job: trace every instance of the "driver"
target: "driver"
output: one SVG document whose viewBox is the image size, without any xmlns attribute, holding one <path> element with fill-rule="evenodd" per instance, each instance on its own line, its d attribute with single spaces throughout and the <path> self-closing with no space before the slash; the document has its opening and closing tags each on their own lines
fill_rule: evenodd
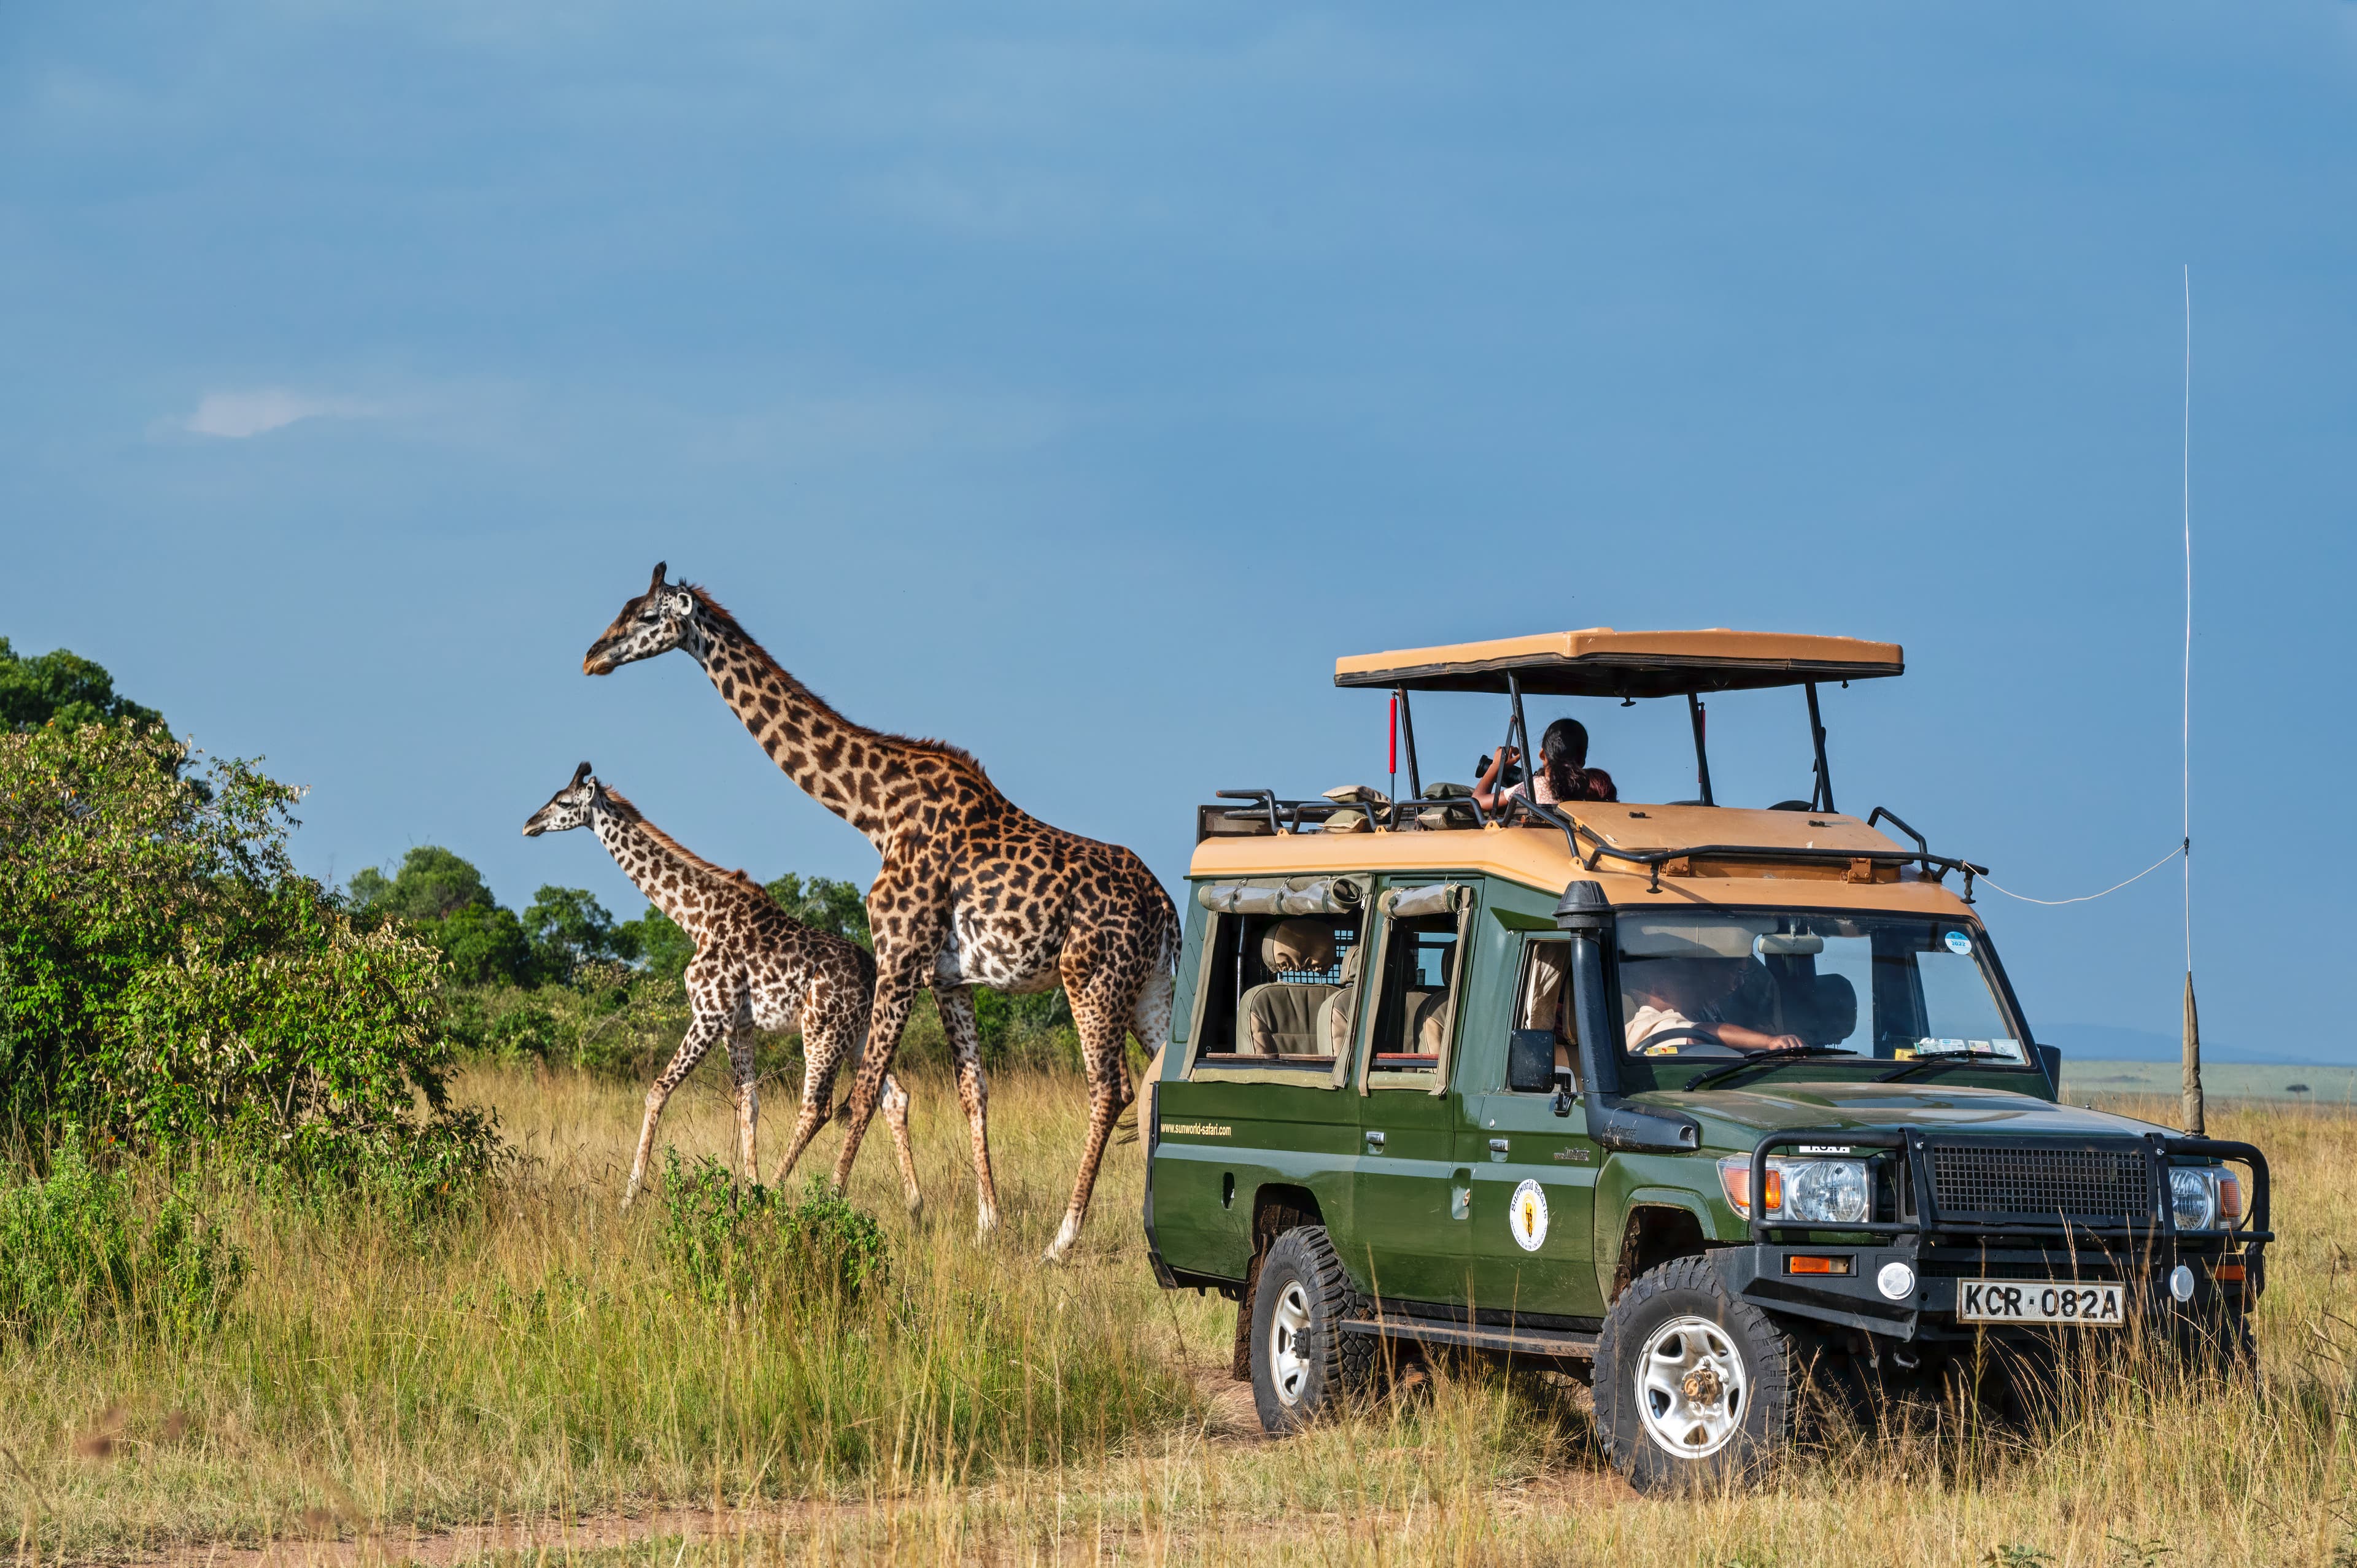
<svg viewBox="0 0 2357 1568">
<path fill-rule="evenodd" d="M 1624 959 L 1622 962 L 1623 990 L 1640 1004 L 1625 1028 L 1628 1049 L 1639 1055 L 1676 1055 L 1693 1051 L 1698 1046 L 1715 1045 L 1745 1051 L 1803 1049 L 1805 1044 L 1797 1034 L 1771 1035 L 1733 1023 L 1695 1021 L 1708 1016 L 1744 985 L 1748 960 L 1685 957 Z"/>
</svg>

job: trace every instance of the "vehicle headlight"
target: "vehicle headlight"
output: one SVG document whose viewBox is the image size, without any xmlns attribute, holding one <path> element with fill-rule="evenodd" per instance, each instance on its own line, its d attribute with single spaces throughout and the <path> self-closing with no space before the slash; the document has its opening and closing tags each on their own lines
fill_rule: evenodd
<svg viewBox="0 0 2357 1568">
<path fill-rule="evenodd" d="M 2170 1194 L 2176 1227 L 2181 1230 L 2202 1230 L 2213 1228 L 2218 1211 L 2218 1170 L 2214 1168 L 2174 1166 L 2169 1169 Z"/>
<path fill-rule="evenodd" d="M 1826 1224 L 1857 1223 L 1866 1220 L 1870 1213 L 1870 1193 L 1864 1162 L 1851 1160 L 1786 1159 L 1771 1155 L 1766 1165 L 1766 1212 L 1769 1217 L 1797 1223 Z M 1749 1155 L 1731 1155 L 1718 1162 L 1723 1188 L 1731 1205 L 1747 1219 L 1751 1215 Z"/>
<path fill-rule="evenodd" d="M 1868 1191 L 1864 1163 L 1845 1160 L 1802 1162 L 1792 1169 L 1786 1201 L 1786 1217 L 1806 1222 L 1860 1222 L 1868 1214 Z"/>
</svg>

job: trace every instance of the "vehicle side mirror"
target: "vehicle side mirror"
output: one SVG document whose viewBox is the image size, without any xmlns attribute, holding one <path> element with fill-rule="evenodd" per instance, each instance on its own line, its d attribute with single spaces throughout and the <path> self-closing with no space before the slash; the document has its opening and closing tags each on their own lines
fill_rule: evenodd
<svg viewBox="0 0 2357 1568">
<path fill-rule="evenodd" d="M 1514 1092 L 1544 1093 L 1555 1085 L 1555 1038 L 1552 1029 L 1517 1029 L 1510 1036 L 1508 1072 L 1508 1088 Z"/>
<path fill-rule="evenodd" d="M 1567 1067 L 1556 1067 L 1555 1070 L 1555 1089 L 1550 1108 L 1556 1117 L 1567 1117 L 1576 1106 L 1576 1094 L 1573 1071 Z"/>
</svg>

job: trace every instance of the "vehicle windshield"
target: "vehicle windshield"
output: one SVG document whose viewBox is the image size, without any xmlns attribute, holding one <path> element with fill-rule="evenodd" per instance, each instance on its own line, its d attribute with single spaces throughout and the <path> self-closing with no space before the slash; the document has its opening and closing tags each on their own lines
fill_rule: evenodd
<svg viewBox="0 0 2357 1568">
<path fill-rule="evenodd" d="M 1973 928 L 1962 922 L 1918 918 L 1782 912 L 1623 912 L 1618 916 L 1618 983 L 1626 1050 L 1636 1056 L 1727 1059 L 1767 1050 L 1838 1051 L 1878 1059 L 1978 1058 L 2027 1066 L 2029 1055 L 1995 985 L 1994 962 Z"/>
</svg>

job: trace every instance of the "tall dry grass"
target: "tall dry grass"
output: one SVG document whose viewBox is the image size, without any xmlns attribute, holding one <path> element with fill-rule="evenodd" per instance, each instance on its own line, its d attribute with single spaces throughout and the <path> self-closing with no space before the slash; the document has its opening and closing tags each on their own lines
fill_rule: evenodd
<svg viewBox="0 0 2357 1568">
<path fill-rule="evenodd" d="M 638 1112 L 635 1090 L 509 1070 L 470 1082 L 538 1162 L 487 1210 L 420 1235 L 219 1196 L 256 1267 L 230 1326 L 193 1348 L 107 1338 L 0 1350 L 0 1472 L 28 1550 L 90 1557 L 206 1541 L 490 1518 L 644 1510 L 660 1499 L 724 1506 L 718 1540 L 658 1539 L 591 1555 L 668 1564 L 858 1560 L 1420 1563 L 2244 1564 L 2357 1563 L 2357 1331 L 2344 1301 L 2357 1228 L 2336 1183 L 2357 1161 L 2357 1116 L 2294 1109 L 2226 1108 L 2212 1130 L 2266 1147 L 2276 1168 L 2278 1242 L 2258 1321 L 2260 1374 L 2233 1385 L 2189 1380 L 2160 1360 L 2089 1368 L 2037 1432 L 1994 1426 L 1969 1412 L 1828 1441 L 1761 1491 L 1673 1501 L 1637 1498 L 1608 1473 L 1577 1391 L 1543 1379 L 1445 1371 L 1299 1438 L 1260 1441 L 1235 1386 L 1219 1381 L 1233 1316 L 1227 1304 L 1156 1291 L 1141 1257 L 1137 1149 L 1114 1151 L 1076 1265 L 1049 1271 L 1033 1262 L 1060 1212 L 1082 1119 L 1071 1079 L 1011 1077 L 994 1087 L 994 1132 L 1009 1233 L 976 1246 L 963 1127 L 945 1083 L 913 1084 L 927 1215 L 902 1217 L 888 1158 L 865 1160 L 851 1196 L 887 1221 L 905 1304 L 734 1321 L 670 1287 L 652 1211 L 615 1212 Z M 702 1085 L 675 1099 L 665 1136 L 690 1152 L 728 1146 L 726 1102 Z M 2168 1105 L 2122 1106 L 2161 1120 Z"/>
</svg>

